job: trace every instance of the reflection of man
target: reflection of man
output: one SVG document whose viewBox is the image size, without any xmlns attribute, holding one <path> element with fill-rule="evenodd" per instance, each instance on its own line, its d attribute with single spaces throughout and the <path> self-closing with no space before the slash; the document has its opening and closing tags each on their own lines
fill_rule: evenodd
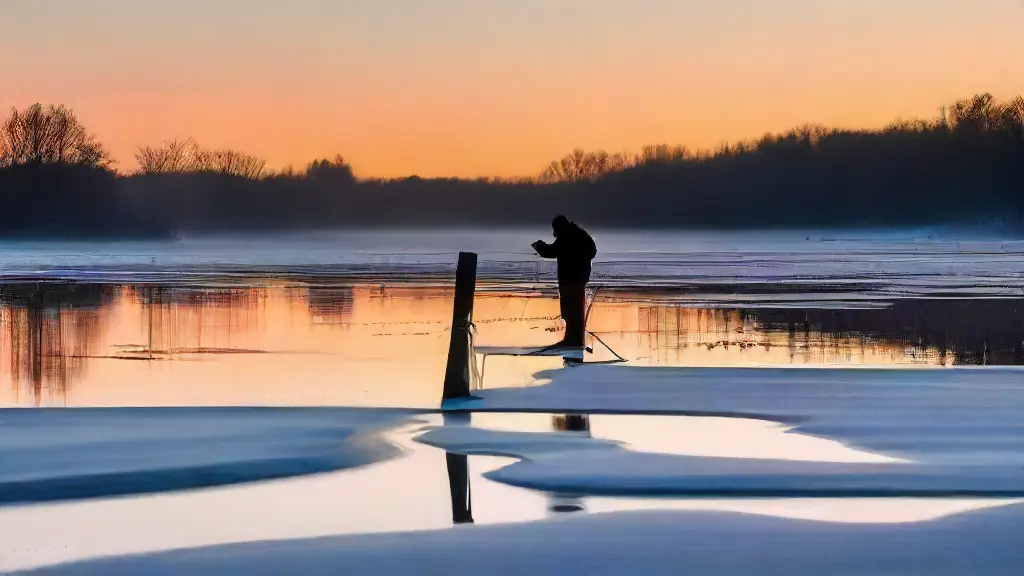
<svg viewBox="0 0 1024 576">
<path fill-rule="evenodd" d="M 564 415 L 554 415 L 552 419 L 552 426 L 554 431 L 577 432 L 587 432 L 589 437 L 590 427 L 589 415 L 585 414 L 566 414 Z"/>
<path fill-rule="evenodd" d="M 581 432 L 590 438 L 590 424 L 589 415 L 584 414 L 553 415 L 552 427 L 555 431 L 574 432 Z M 556 513 L 564 513 L 579 512 L 585 510 L 584 500 L 581 496 L 569 493 L 555 493 L 548 495 L 548 506 L 550 511 Z"/>
<path fill-rule="evenodd" d="M 559 215 L 551 222 L 555 241 L 550 244 L 540 240 L 532 244 L 537 254 L 544 258 L 556 259 L 561 313 L 566 325 L 565 337 L 556 346 L 569 347 L 583 347 L 585 328 L 585 290 L 591 274 L 591 262 L 596 255 L 596 244 L 590 235 L 575 223 L 568 220 L 565 216 Z"/>
</svg>

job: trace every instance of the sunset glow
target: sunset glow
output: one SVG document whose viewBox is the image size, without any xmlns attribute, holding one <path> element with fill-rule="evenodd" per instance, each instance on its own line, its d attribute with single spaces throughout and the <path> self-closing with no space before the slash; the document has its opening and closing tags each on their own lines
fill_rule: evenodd
<svg viewBox="0 0 1024 576">
<path fill-rule="evenodd" d="M 0 51 L 8 55 L 0 79 L 0 105 L 5 109 L 37 102 L 67 104 L 112 152 L 121 170 L 132 170 L 135 146 L 191 137 L 209 147 L 229 146 L 267 158 L 269 167 L 302 166 L 314 158 L 344 154 L 359 176 L 507 176 L 537 173 L 549 161 L 576 147 L 633 150 L 645 144 L 668 142 L 704 148 L 810 122 L 847 127 L 877 127 L 897 117 L 933 116 L 941 105 L 983 91 L 1006 97 L 1024 92 L 1024 3 L 1019 0 L 722 0 L 714 2 L 691 0 L 299 0 L 290 3 L 265 0 L 182 0 L 177 2 L 10 0 L 0 3 Z"/>
</svg>

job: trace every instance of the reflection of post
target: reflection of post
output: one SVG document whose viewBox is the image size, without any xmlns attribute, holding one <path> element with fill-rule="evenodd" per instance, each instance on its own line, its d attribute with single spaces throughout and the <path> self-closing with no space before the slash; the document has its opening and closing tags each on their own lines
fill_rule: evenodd
<svg viewBox="0 0 1024 576">
<path fill-rule="evenodd" d="M 446 462 L 449 481 L 453 524 L 473 523 L 469 474 L 467 456 L 451 453 L 446 453 Z M 442 418 L 445 426 L 470 426 L 472 413 L 445 413 Z"/>
<path fill-rule="evenodd" d="M 452 327 L 444 383 L 442 400 L 466 397 L 470 396 L 470 327 L 472 320 L 473 303 L 475 291 L 477 257 L 476 253 L 460 252 L 457 265 Z"/>
<path fill-rule="evenodd" d="M 446 458 L 449 480 L 452 509 L 453 524 L 473 523 L 471 500 L 471 493 L 468 466 L 468 456 L 446 452 Z"/>
</svg>

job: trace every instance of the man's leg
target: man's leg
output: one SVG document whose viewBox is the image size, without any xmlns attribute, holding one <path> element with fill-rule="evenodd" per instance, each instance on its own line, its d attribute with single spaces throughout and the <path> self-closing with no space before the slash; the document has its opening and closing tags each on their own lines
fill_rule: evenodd
<svg viewBox="0 0 1024 576">
<path fill-rule="evenodd" d="M 561 314 L 566 325 L 566 329 L 562 344 L 568 346 L 583 346 L 585 331 L 584 321 L 585 313 L 585 284 L 568 284 L 559 286 Z"/>
<path fill-rule="evenodd" d="M 569 324 L 569 318 L 571 314 L 571 290 L 568 285 L 560 284 L 558 286 L 560 311 L 560 315 L 566 326 L 566 330 L 559 344 L 565 344 L 568 338 L 569 334 L 568 328 Z"/>
</svg>

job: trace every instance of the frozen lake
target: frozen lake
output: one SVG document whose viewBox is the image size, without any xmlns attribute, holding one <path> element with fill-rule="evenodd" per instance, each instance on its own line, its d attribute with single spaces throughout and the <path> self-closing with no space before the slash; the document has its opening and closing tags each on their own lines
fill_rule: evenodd
<svg viewBox="0 0 1024 576">
<path fill-rule="evenodd" d="M 530 256 L 525 246 L 547 230 L 483 233 L 319 234 L 264 238 L 189 238 L 173 243 L 3 243 L 0 249 L 0 483 L 0 572 L 38 568 L 71 574 L 278 572 L 451 572 L 454 565 L 500 573 L 546 570 L 574 561 L 588 573 L 658 572 L 678 563 L 731 573 L 959 573 L 1019 573 L 1024 563 L 1015 535 L 1024 527 L 1024 370 L 1024 306 L 1021 299 L 1024 242 L 935 231 L 836 233 L 595 234 L 601 250 L 588 326 L 594 351 L 576 368 L 555 357 L 489 357 L 475 399 L 451 405 L 474 414 L 438 414 L 451 319 L 450 277 L 459 248 L 481 253 L 481 276 L 474 312 L 479 346 L 540 346 L 561 337 L 551 266 Z M 619 355 L 626 363 L 600 364 Z"/>
</svg>

